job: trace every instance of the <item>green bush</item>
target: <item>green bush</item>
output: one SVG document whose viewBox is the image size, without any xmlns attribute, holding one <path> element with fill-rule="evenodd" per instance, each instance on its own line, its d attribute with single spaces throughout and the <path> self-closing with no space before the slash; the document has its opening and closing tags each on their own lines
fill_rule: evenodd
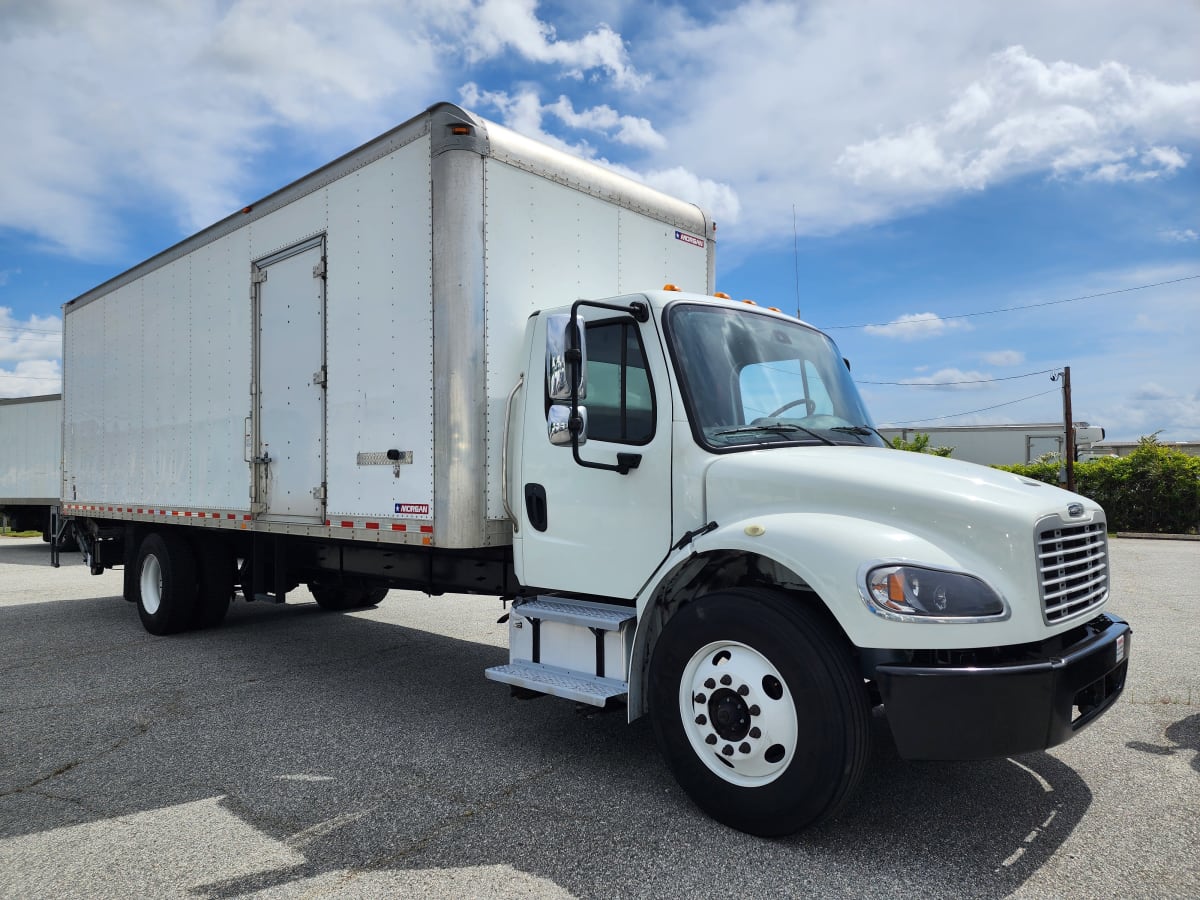
<svg viewBox="0 0 1200 900">
<path fill-rule="evenodd" d="M 1109 457 L 1075 464 L 1076 492 L 1096 501 L 1106 510 L 1109 530 L 1157 533 L 1196 533 L 1200 528 L 1200 459 L 1162 445 L 1154 435 L 1140 438 L 1138 447 L 1127 457 Z M 1040 462 L 1032 464 L 995 467 L 1052 484 L 1058 484 L 1059 462 Z"/>
<path fill-rule="evenodd" d="M 898 435 L 892 438 L 890 442 L 893 448 L 913 452 L 926 453 L 941 457 L 950 457 L 955 447 L 929 447 L 930 435 L 926 433 L 916 433 L 912 441 L 907 441 Z"/>
</svg>

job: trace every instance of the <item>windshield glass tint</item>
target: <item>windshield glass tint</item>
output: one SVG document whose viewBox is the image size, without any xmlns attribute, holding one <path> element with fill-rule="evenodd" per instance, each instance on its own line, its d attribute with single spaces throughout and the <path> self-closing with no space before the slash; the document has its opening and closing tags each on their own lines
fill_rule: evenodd
<svg viewBox="0 0 1200 900">
<path fill-rule="evenodd" d="M 667 330 L 696 439 L 716 450 L 781 443 L 882 445 L 835 344 L 819 332 L 776 316 L 715 306 L 680 304 L 668 310 Z"/>
</svg>

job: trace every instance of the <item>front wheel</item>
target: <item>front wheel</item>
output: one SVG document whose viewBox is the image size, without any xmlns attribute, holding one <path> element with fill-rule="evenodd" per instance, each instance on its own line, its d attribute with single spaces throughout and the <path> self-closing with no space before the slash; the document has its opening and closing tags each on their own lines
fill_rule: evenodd
<svg viewBox="0 0 1200 900">
<path fill-rule="evenodd" d="M 869 747 L 869 705 L 863 680 L 856 672 L 845 641 L 817 610 L 787 595 L 759 589 L 736 589 L 708 595 L 683 607 L 665 626 L 651 659 L 649 696 L 653 725 L 661 751 L 680 784 L 696 804 L 719 821 L 739 830 L 762 836 L 784 836 L 832 815 L 844 804 L 862 777 Z"/>
</svg>

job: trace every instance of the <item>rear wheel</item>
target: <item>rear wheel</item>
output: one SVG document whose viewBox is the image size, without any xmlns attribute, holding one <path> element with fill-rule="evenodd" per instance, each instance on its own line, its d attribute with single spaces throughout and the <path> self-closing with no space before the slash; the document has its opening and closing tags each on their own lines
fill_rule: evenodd
<svg viewBox="0 0 1200 900">
<path fill-rule="evenodd" d="M 198 564 L 198 595 L 191 626 L 198 628 L 212 627 L 220 623 L 226 615 L 232 599 L 236 577 L 236 565 L 234 555 L 225 542 L 219 538 L 208 536 L 196 542 L 196 557 Z"/>
<path fill-rule="evenodd" d="M 149 533 L 142 541 L 137 558 L 137 579 L 136 584 L 138 612 L 144 627 L 152 634 L 163 635 L 181 631 L 191 626 L 196 607 L 197 591 L 196 565 L 191 546 L 182 535 L 166 531 Z"/>
<path fill-rule="evenodd" d="M 709 815 L 736 829 L 765 837 L 789 834 L 834 814 L 850 796 L 864 772 L 869 744 L 869 704 L 862 677 L 857 674 L 845 640 L 817 611 L 786 595 L 759 589 L 737 589 L 711 594 L 685 606 L 667 623 L 651 657 L 649 694 L 652 719 L 660 749 L 683 789 Z"/>
</svg>

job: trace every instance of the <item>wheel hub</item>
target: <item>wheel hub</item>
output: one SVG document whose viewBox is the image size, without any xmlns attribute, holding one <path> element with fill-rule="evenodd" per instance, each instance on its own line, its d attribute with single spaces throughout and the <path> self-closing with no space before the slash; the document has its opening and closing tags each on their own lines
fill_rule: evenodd
<svg viewBox="0 0 1200 900">
<path fill-rule="evenodd" d="M 726 781 L 745 786 L 765 785 L 782 775 L 794 756 L 798 739 L 798 720 L 795 704 L 780 672 L 766 656 L 750 646 L 732 641 L 713 642 L 697 650 L 682 672 L 679 699 L 682 724 L 693 749 L 708 768 Z"/>
<path fill-rule="evenodd" d="M 749 707 L 737 693 L 727 688 L 722 688 L 713 694 L 708 704 L 709 714 L 718 736 L 727 741 L 741 741 L 747 734 L 751 728 Z"/>
</svg>

